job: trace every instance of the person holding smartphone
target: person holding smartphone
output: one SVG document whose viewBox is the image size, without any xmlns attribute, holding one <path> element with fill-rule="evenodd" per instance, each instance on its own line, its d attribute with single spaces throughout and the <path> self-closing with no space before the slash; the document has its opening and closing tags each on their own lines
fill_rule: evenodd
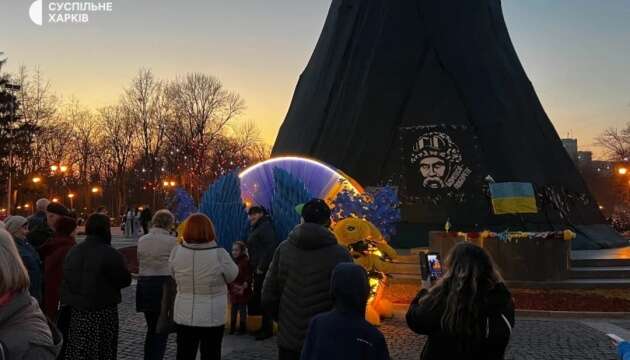
<svg viewBox="0 0 630 360">
<path fill-rule="evenodd" d="M 430 274 L 423 282 L 423 287 L 410 305 L 406 318 L 409 328 L 416 333 L 429 336 L 421 355 L 421 360 L 466 358 L 491 360 L 504 358 L 505 350 L 508 344 L 515 321 L 513 300 L 490 256 L 481 248 L 469 243 L 460 243 L 451 250 L 444 265 L 445 274 L 432 285 Z"/>
</svg>

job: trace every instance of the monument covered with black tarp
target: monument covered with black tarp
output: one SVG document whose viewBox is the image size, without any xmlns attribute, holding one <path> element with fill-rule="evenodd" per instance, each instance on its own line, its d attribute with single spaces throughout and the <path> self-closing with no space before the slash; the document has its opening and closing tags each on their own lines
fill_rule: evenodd
<svg viewBox="0 0 630 360">
<path fill-rule="evenodd" d="M 572 245 L 577 249 L 608 248 L 627 244 L 605 221 L 576 167 L 564 149 L 557 133 L 543 108 L 511 42 L 499 0 L 451 1 L 417 0 L 333 0 L 325 25 L 312 57 L 300 78 L 290 107 L 273 149 L 274 156 L 289 154 L 305 155 L 335 165 L 365 186 L 398 185 L 403 218 L 399 231 L 406 246 L 418 245 L 430 230 L 441 230 L 448 219 L 453 229 L 464 231 L 545 231 L 571 229 L 578 234 Z M 535 188 L 536 212 L 497 215 L 493 210 L 489 184 L 493 183 L 529 183 Z"/>
</svg>

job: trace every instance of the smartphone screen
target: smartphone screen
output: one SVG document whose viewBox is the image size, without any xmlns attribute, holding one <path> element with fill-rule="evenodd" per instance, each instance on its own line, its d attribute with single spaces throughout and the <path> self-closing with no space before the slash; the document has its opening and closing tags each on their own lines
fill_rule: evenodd
<svg viewBox="0 0 630 360">
<path fill-rule="evenodd" d="M 429 272 L 431 276 L 431 278 L 435 280 L 439 279 L 442 275 L 443 274 L 443 270 L 440 257 L 439 254 L 433 253 L 429 253 L 431 254 L 427 254 L 427 260 Z"/>
</svg>

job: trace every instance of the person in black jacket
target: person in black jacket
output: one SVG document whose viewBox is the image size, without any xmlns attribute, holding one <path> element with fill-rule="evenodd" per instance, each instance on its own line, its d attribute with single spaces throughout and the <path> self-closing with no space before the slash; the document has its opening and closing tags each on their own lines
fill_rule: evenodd
<svg viewBox="0 0 630 360">
<path fill-rule="evenodd" d="M 330 311 L 333 307 L 330 286 L 332 272 L 339 263 L 351 263 L 352 259 L 346 248 L 339 245 L 334 233 L 329 228 L 331 221 L 331 210 L 322 199 L 312 199 L 303 206 L 302 214 L 303 223 L 295 227 L 277 249 L 263 286 L 262 299 L 263 308 L 271 312 L 278 321 L 278 344 L 280 360 L 299 360 L 310 321 L 316 315 Z"/>
<path fill-rule="evenodd" d="M 36 212 L 28 218 L 28 228 L 29 232 L 27 236 L 27 241 L 36 248 L 38 248 L 43 245 L 52 238 L 54 232 L 47 222 L 47 208 L 50 203 L 48 199 L 43 198 L 36 201 Z"/>
<path fill-rule="evenodd" d="M 318 315 L 311 320 L 300 360 L 389 360 L 389 354 L 387 344 L 382 333 L 365 320 L 365 312 L 370 290 L 367 274 L 363 267 L 352 263 L 340 263 L 333 271 L 331 283 L 331 294 L 334 301 L 334 311 Z"/>
<path fill-rule="evenodd" d="M 131 284 L 131 276 L 121 254 L 111 247 L 111 228 L 110 220 L 107 216 L 100 214 L 93 214 L 87 219 L 85 231 L 87 236 L 85 241 L 71 249 L 65 259 L 63 269 L 63 280 L 61 290 L 61 302 L 63 306 L 68 306 L 70 310 L 70 320 L 66 347 L 64 353 L 64 359 L 99 359 L 103 360 L 116 359 L 118 338 L 118 313 L 117 306 L 121 301 L 121 290 Z"/>
<path fill-rule="evenodd" d="M 412 302 L 406 316 L 407 323 L 411 330 L 419 334 L 429 335 L 421 356 L 422 360 L 463 358 L 493 360 L 503 359 L 515 321 L 513 300 L 490 256 L 481 248 L 469 243 L 460 243 L 452 249 L 445 264 L 447 273 L 431 288 L 427 282 L 423 283 L 423 288 Z"/>
<path fill-rule="evenodd" d="M 273 336 L 273 320 L 270 313 L 260 306 L 261 300 L 261 292 L 266 274 L 278 244 L 278 240 L 275 233 L 271 220 L 264 208 L 259 206 L 249 208 L 248 215 L 251 225 L 250 232 L 246 243 L 249 251 L 250 262 L 250 266 L 253 272 L 253 295 L 249 304 L 250 314 L 262 314 L 262 325 L 259 331 L 256 332 L 256 340 L 264 340 Z"/>
</svg>

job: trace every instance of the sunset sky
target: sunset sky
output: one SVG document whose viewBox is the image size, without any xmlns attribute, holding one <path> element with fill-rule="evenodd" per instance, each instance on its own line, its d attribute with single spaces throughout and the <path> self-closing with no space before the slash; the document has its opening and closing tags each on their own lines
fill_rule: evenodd
<svg viewBox="0 0 630 360">
<path fill-rule="evenodd" d="M 158 77 L 168 79 L 189 72 L 204 72 L 218 76 L 227 88 L 238 91 L 245 99 L 249 107 L 243 119 L 255 121 L 262 130 L 264 139 L 271 144 L 286 113 L 298 77 L 308 60 L 322 28 L 331 0 L 198 0 L 176 1 L 150 0 L 113 0 L 113 12 L 93 14 L 88 24 L 46 24 L 39 28 L 28 19 L 29 0 L 0 0 L 0 49 L 10 60 L 5 70 L 13 72 L 21 65 L 40 68 L 57 93 L 67 98 L 73 96 L 92 108 L 114 103 L 140 67 L 151 68 Z M 503 0 L 503 6 L 507 24 L 515 46 L 544 106 L 560 135 L 578 137 L 581 148 L 590 148 L 595 135 L 608 126 L 624 126 L 630 119 L 630 0 Z"/>
</svg>

